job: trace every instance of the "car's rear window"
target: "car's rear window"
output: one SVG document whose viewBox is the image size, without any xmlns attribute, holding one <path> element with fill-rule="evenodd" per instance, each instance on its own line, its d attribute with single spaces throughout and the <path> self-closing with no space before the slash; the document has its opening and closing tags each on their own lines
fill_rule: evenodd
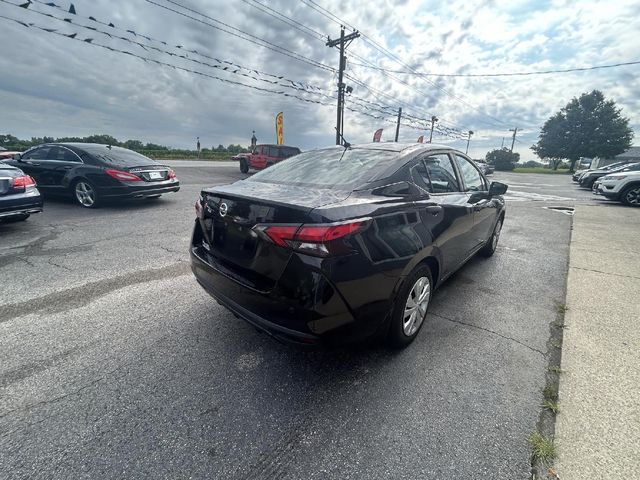
<svg viewBox="0 0 640 480">
<path fill-rule="evenodd" d="M 355 149 L 344 150 L 340 148 L 333 148 L 302 153 L 274 165 L 252 176 L 248 180 L 257 182 L 339 189 L 346 188 L 365 183 L 387 167 L 391 161 L 398 157 L 398 152 L 381 150 Z"/>
<path fill-rule="evenodd" d="M 145 156 L 128 149 L 117 147 L 110 147 L 99 145 L 93 146 L 83 146 L 82 149 L 102 162 L 116 166 L 125 167 L 129 167 L 153 165 L 157 165 L 157 162 Z"/>
</svg>

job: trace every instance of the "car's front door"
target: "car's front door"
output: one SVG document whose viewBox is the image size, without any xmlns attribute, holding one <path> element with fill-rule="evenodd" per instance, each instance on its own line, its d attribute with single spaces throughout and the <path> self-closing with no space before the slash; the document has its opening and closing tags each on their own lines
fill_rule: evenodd
<svg viewBox="0 0 640 480">
<path fill-rule="evenodd" d="M 442 254 L 442 276 L 447 276 L 456 270 L 468 257 L 473 249 L 473 208 L 468 202 L 468 196 L 462 189 L 462 185 L 455 169 L 452 158 L 445 152 L 440 153 L 431 153 L 420 159 L 421 163 L 416 166 L 413 171 L 417 184 L 429 192 L 429 199 L 424 201 L 426 207 L 422 213 L 425 217 L 427 225 L 433 223 L 433 216 L 440 216 L 439 221 L 433 227 L 433 234 L 434 242 Z M 434 202 L 440 207 L 440 211 L 430 207 Z"/>
<path fill-rule="evenodd" d="M 46 158 L 51 147 L 49 146 L 42 146 L 29 150 L 22 155 L 19 162 L 14 164 L 28 175 L 34 178 L 39 187 L 43 192 L 47 192 L 49 189 L 51 180 L 47 174 Z"/>
<path fill-rule="evenodd" d="M 455 158 L 463 183 L 464 190 L 468 197 L 468 202 L 472 206 L 474 213 L 473 243 L 475 248 L 487 241 L 491 235 L 493 229 L 497 218 L 498 211 L 496 202 L 491 199 L 489 195 L 489 188 L 488 183 L 482 174 L 470 160 L 456 153 Z"/>
</svg>

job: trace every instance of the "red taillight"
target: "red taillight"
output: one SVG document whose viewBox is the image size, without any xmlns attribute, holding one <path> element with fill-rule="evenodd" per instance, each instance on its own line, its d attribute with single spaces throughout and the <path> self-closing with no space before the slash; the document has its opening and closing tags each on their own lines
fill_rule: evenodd
<svg viewBox="0 0 640 480">
<path fill-rule="evenodd" d="M 294 225 L 256 225 L 255 230 L 274 243 L 282 247 L 290 247 L 295 250 L 319 256 L 326 256 L 332 253 L 340 254 L 349 251 L 342 242 L 333 242 L 356 232 L 363 228 L 369 222 L 365 219 L 352 222 L 335 224 L 305 225 L 300 226 Z"/>
<path fill-rule="evenodd" d="M 176 172 L 171 169 L 169 169 L 168 172 L 168 179 L 175 179 L 176 177 Z"/>
<path fill-rule="evenodd" d="M 293 241 L 296 231 L 298 230 L 298 226 L 267 226 L 261 231 L 265 234 L 276 244 L 280 246 L 285 247 L 289 246 L 288 241 Z"/>
<path fill-rule="evenodd" d="M 129 172 L 111 169 L 106 169 L 105 172 L 108 175 L 118 180 L 131 182 L 132 181 L 142 181 L 142 179 L 136 175 Z"/>
<path fill-rule="evenodd" d="M 15 178 L 13 185 L 14 188 L 25 188 L 29 186 L 36 186 L 36 182 L 34 180 L 31 176 L 23 176 Z"/>
<path fill-rule="evenodd" d="M 358 222 L 334 225 L 312 226 L 303 225 L 297 233 L 295 239 L 304 242 L 313 242 L 322 243 L 338 239 L 357 231 L 366 223 L 363 220 Z"/>
</svg>

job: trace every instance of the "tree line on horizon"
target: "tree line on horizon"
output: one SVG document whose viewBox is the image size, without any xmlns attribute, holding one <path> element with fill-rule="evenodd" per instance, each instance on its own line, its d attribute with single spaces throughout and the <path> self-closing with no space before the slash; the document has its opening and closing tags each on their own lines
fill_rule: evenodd
<svg viewBox="0 0 640 480">
<path fill-rule="evenodd" d="M 24 150 L 45 143 L 96 143 L 122 147 L 136 151 L 169 151 L 173 150 L 192 151 L 189 149 L 175 149 L 166 146 L 153 143 L 144 143 L 139 140 L 131 139 L 124 141 L 120 141 L 112 136 L 104 134 L 99 134 L 82 137 L 60 137 L 56 138 L 47 136 L 41 137 L 32 137 L 28 140 L 22 139 L 10 134 L 0 134 L 0 146 L 10 150 Z M 220 143 L 217 147 L 205 148 L 200 149 L 204 152 L 210 151 L 217 152 L 233 153 L 248 152 L 249 149 L 240 145 L 230 144 L 226 147 Z"/>
</svg>

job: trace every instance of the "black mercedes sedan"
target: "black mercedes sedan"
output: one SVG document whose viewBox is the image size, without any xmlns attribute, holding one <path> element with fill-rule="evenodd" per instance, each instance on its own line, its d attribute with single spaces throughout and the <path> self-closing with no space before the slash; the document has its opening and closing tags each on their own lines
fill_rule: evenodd
<svg viewBox="0 0 640 480">
<path fill-rule="evenodd" d="M 404 347 L 414 339 L 423 325 L 434 290 L 476 253 L 489 257 L 495 252 L 505 214 L 505 184 L 488 181 L 474 163 L 462 153 L 445 146 L 417 144 L 375 143 L 344 148 L 340 146 L 302 153 L 236 183 L 203 190 L 195 205 L 197 215 L 190 250 L 192 270 L 201 286 L 232 313 L 280 339 L 302 344 L 343 343 L 380 335 L 395 347 Z"/>
<path fill-rule="evenodd" d="M 164 193 L 177 192 L 180 187 L 174 171 L 141 154 L 124 148 L 107 145 L 83 143 L 52 143 L 34 147 L 15 157 L 9 163 L 21 169 L 34 178 L 43 194 L 71 196 L 83 207 L 92 208 L 96 207 L 106 200 L 128 198 L 157 198 Z"/>
<path fill-rule="evenodd" d="M 0 162 L 0 221 L 17 221 L 26 220 L 31 214 L 42 212 L 43 208 L 43 201 L 39 191 L 33 178 L 27 175 L 21 170 L 3 162 Z"/>
</svg>

